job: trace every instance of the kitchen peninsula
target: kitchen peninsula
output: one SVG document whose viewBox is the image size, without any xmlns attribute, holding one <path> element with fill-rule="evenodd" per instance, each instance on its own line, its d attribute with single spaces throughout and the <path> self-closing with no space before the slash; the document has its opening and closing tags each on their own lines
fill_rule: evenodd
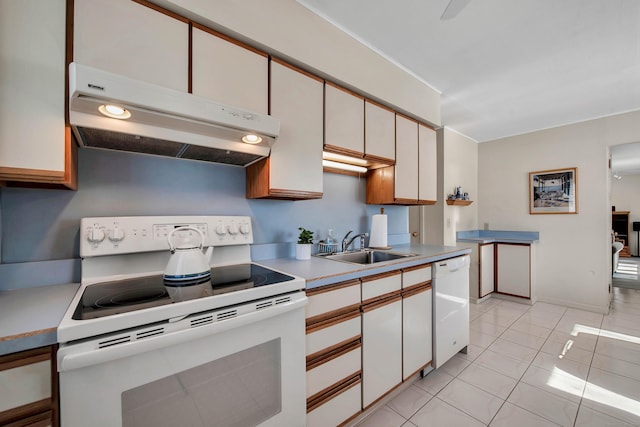
<svg viewBox="0 0 640 427">
<path fill-rule="evenodd" d="M 491 296 L 528 304 L 532 304 L 536 302 L 535 283 L 535 261 L 536 257 L 535 242 L 539 241 L 539 232 L 526 231 L 481 230 L 457 231 L 457 244 L 471 249 L 470 289 L 470 300 L 478 303 Z"/>
</svg>

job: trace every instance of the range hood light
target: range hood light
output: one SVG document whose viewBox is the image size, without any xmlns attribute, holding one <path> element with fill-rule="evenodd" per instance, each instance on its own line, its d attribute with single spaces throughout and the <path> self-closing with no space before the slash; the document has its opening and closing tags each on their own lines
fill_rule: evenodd
<svg viewBox="0 0 640 427">
<path fill-rule="evenodd" d="M 242 137 L 242 141 L 249 144 L 257 144 L 261 142 L 262 142 L 262 138 L 260 136 L 253 134 L 248 134 Z"/>
<path fill-rule="evenodd" d="M 367 173 L 367 168 L 359 166 L 343 163 L 327 160 L 322 161 L 323 167 L 334 168 L 349 171 L 361 173 Z"/>
<path fill-rule="evenodd" d="M 72 62 L 69 66 L 69 123 L 80 146 L 141 153 L 181 159 L 227 164 L 245 167 L 267 157 L 279 134 L 280 126 L 279 120 L 267 114 L 247 110 L 182 91 L 139 80 Z M 256 135 L 245 139 L 246 143 L 241 140 L 248 135 Z M 109 105 L 121 108 L 115 111 Z"/>
<path fill-rule="evenodd" d="M 103 104 L 98 107 L 99 112 L 108 117 L 118 119 L 128 119 L 132 116 L 130 112 L 124 108 L 116 105 L 108 104 Z"/>
<path fill-rule="evenodd" d="M 355 157 L 347 156 L 339 154 L 323 151 L 323 159 L 338 162 L 346 163 L 350 164 L 366 166 L 368 164 L 367 160 Z"/>
</svg>

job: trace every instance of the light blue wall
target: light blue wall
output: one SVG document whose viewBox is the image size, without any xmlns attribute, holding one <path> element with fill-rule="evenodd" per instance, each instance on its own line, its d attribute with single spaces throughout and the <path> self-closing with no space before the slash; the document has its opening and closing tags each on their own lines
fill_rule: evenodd
<svg viewBox="0 0 640 427">
<path fill-rule="evenodd" d="M 91 149 L 79 149 L 78 191 L 5 188 L 0 189 L 0 221 L 1 253 L 4 270 L 0 267 L 0 281 L 8 263 L 17 263 L 78 258 L 79 222 L 82 217 L 97 216 L 154 215 L 250 215 L 253 219 L 255 244 L 294 242 L 298 233 L 297 227 L 301 226 L 316 232 L 317 238 L 323 238 L 328 228 L 334 228 L 334 237 L 342 237 L 346 231 L 368 232 L 372 215 L 379 212 L 380 205 L 365 205 L 365 179 L 333 174 L 324 174 L 324 195 L 322 199 L 305 201 L 247 200 L 245 196 L 245 169 L 231 166 Z M 408 207 L 386 207 L 390 240 L 392 235 L 408 236 Z"/>
</svg>

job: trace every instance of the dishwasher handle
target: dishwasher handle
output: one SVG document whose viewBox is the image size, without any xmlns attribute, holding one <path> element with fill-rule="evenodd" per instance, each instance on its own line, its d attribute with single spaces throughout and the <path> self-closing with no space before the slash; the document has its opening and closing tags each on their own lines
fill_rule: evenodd
<svg viewBox="0 0 640 427">
<path fill-rule="evenodd" d="M 436 277 L 440 276 L 441 277 L 450 273 L 453 273 L 460 270 L 469 268 L 470 264 L 470 257 L 467 255 L 460 257 L 452 258 L 436 262 L 435 267 L 435 271 Z"/>
</svg>

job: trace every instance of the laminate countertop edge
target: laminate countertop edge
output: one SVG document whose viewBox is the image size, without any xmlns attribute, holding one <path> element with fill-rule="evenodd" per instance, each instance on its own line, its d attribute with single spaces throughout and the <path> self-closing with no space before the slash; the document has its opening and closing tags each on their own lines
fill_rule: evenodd
<svg viewBox="0 0 640 427">
<path fill-rule="evenodd" d="M 21 289 L 0 291 L 0 355 L 8 354 L 45 346 L 57 344 L 57 328 L 72 299 L 75 295 L 80 285 L 79 283 L 68 283 L 70 284 L 51 285 Z"/>
</svg>

